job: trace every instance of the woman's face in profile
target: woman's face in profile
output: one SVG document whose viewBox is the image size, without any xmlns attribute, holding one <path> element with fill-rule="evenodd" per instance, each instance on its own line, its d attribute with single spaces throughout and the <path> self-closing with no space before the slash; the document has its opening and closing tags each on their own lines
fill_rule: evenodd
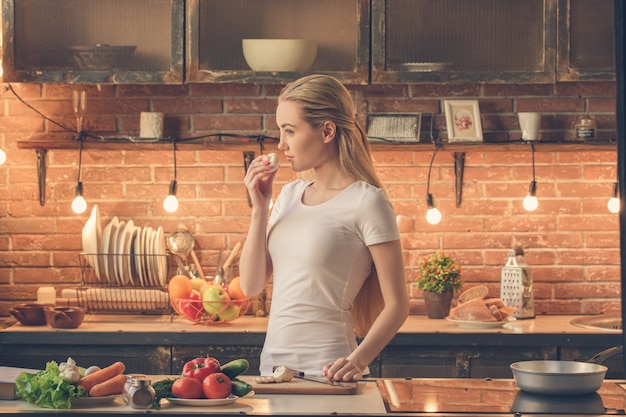
<svg viewBox="0 0 626 417">
<path fill-rule="evenodd" d="M 278 147 L 283 152 L 285 157 L 295 172 L 302 172 L 317 167 L 332 157 L 331 146 L 324 142 L 323 129 L 313 127 L 302 118 L 300 105 L 292 101 L 284 100 L 278 103 L 276 114 L 276 119 L 280 132 L 280 141 Z"/>
</svg>

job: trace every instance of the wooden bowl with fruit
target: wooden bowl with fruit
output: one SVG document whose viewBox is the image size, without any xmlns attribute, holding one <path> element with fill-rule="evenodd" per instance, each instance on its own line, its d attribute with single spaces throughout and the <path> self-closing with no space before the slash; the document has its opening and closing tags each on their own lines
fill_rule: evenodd
<svg viewBox="0 0 626 417">
<path fill-rule="evenodd" d="M 228 285 L 224 285 L 199 279 L 191 279 L 183 275 L 174 275 L 167 284 L 172 308 L 182 317 L 196 324 L 216 324 L 230 322 L 246 314 L 251 306 L 252 300 L 244 295 L 239 286 L 239 277 L 233 278 Z"/>
</svg>

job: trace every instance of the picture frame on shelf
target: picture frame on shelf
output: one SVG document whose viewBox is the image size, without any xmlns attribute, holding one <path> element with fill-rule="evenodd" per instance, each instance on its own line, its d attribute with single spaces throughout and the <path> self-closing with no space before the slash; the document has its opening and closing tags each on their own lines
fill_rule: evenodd
<svg viewBox="0 0 626 417">
<path fill-rule="evenodd" d="M 446 125 L 448 136 L 448 142 L 482 142 L 483 138 L 482 125 L 480 116 L 480 112 L 478 100 L 444 100 L 444 106 L 446 121 Z"/>
</svg>

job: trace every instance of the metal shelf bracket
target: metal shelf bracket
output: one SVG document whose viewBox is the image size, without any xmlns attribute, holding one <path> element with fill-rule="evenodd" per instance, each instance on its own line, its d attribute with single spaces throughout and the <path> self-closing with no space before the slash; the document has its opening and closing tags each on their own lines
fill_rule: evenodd
<svg viewBox="0 0 626 417">
<path fill-rule="evenodd" d="M 45 203 L 45 195 L 46 177 L 47 165 L 46 158 L 47 150 L 43 149 L 36 149 L 37 161 L 37 170 L 38 180 L 39 198 L 40 206 L 44 207 Z"/>
<path fill-rule="evenodd" d="M 455 187 L 456 207 L 459 208 L 462 202 L 462 195 L 463 179 L 465 160 L 465 152 L 454 152 L 455 181 Z"/>
</svg>

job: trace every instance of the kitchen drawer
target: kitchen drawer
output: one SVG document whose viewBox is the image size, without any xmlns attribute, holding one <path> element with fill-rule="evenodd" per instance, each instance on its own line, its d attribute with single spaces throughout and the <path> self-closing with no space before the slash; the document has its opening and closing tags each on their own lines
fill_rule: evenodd
<svg viewBox="0 0 626 417">
<path fill-rule="evenodd" d="M 59 363 L 66 361 L 68 357 L 72 357 L 78 365 L 87 367 L 93 365 L 102 367 L 107 366 L 117 361 L 123 362 L 126 366 L 126 373 L 160 374 L 171 375 L 171 348 L 167 346 L 97 345 L 45 345 L 41 346 L 25 345 L 2 345 L 0 349 L 0 365 L 37 369 L 45 369 L 46 363 L 53 360 Z"/>
<path fill-rule="evenodd" d="M 387 347 L 381 355 L 381 373 L 380 377 L 387 378 L 413 377 L 418 378 L 455 378 L 459 377 L 482 378 L 511 378 L 510 364 L 517 361 L 540 359 L 557 359 L 558 349 L 554 347 L 526 347 L 522 348 L 498 346 L 473 347 L 458 346 L 437 348 L 425 347 Z"/>
</svg>

